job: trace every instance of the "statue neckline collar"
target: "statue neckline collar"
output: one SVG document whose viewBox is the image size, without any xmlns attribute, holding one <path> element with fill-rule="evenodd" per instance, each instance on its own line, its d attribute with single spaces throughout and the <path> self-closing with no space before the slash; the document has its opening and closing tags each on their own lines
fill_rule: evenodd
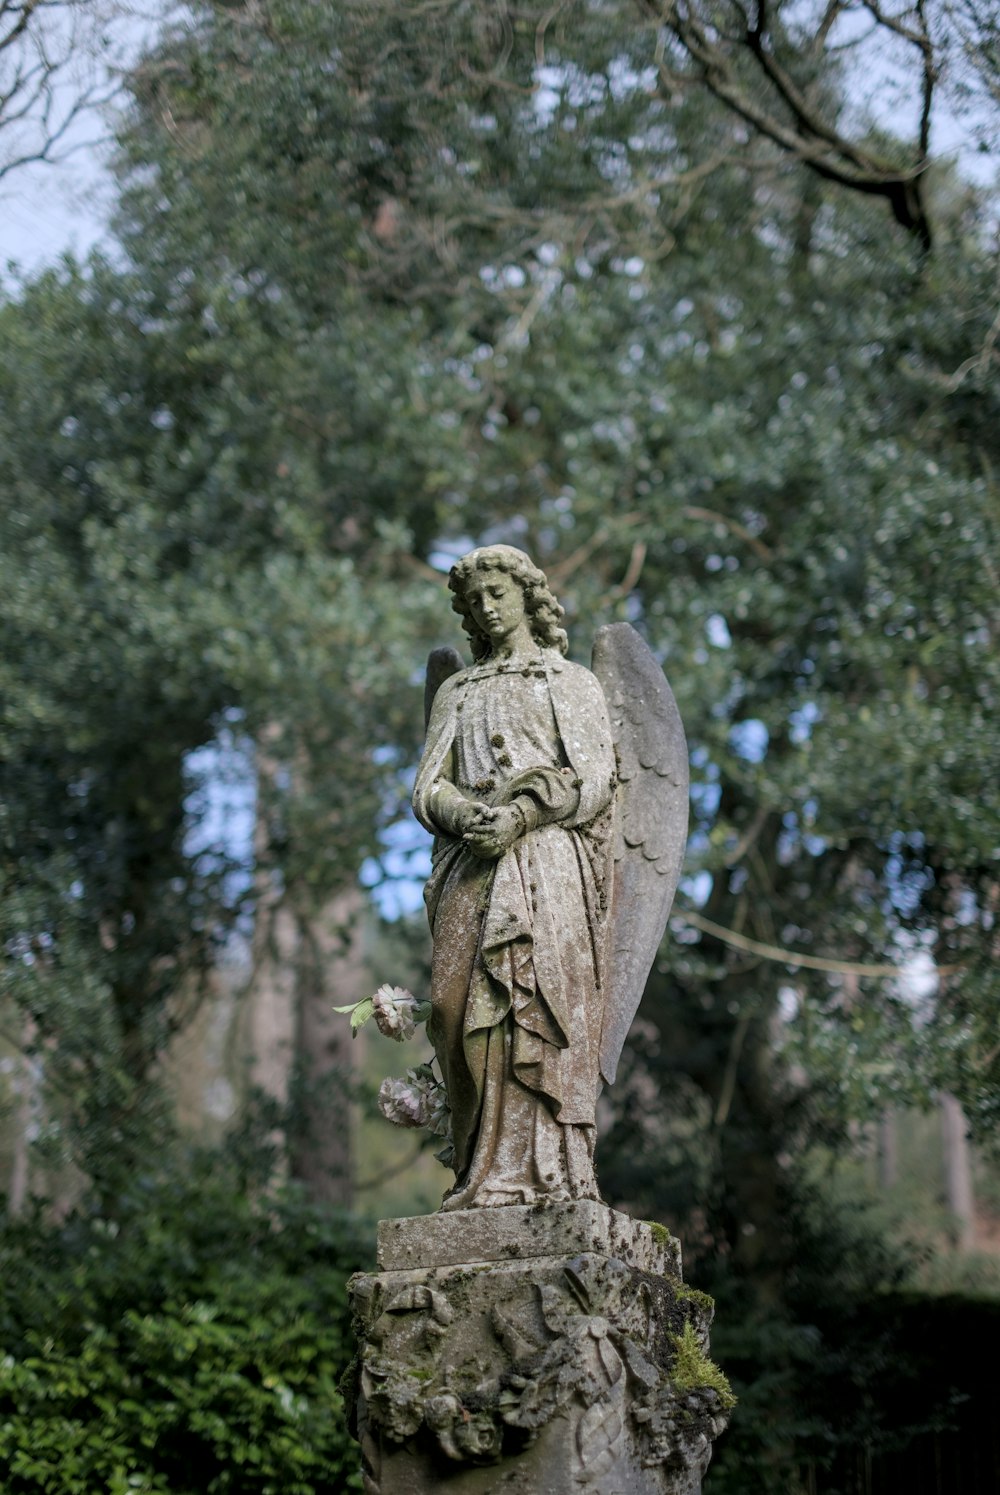
<svg viewBox="0 0 1000 1495">
<path fill-rule="evenodd" d="M 500 674 L 518 675 L 560 672 L 563 667 L 561 661 L 554 661 L 541 653 L 528 659 L 516 662 L 514 661 L 490 659 L 478 663 L 469 670 L 467 679 L 480 679 Z"/>
</svg>

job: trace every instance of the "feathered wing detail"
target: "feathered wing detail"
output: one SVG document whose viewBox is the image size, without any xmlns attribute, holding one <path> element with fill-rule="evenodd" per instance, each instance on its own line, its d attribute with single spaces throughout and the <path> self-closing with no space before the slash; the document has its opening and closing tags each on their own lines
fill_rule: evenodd
<svg viewBox="0 0 1000 1495">
<path fill-rule="evenodd" d="M 450 645 L 433 649 L 428 658 L 425 680 L 424 703 L 425 728 L 429 721 L 433 702 L 438 690 L 445 680 L 457 672 L 465 668 L 465 664 L 459 652 Z"/>
<path fill-rule="evenodd" d="M 619 765 L 615 813 L 615 857 L 600 1065 L 606 1083 L 614 1082 L 620 1055 L 664 931 L 680 875 L 687 840 L 689 775 L 686 739 L 675 699 L 659 663 L 639 634 L 629 624 L 619 623 L 600 628 L 595 637 L 591 667 L 605 693 Z"/>
</svg>

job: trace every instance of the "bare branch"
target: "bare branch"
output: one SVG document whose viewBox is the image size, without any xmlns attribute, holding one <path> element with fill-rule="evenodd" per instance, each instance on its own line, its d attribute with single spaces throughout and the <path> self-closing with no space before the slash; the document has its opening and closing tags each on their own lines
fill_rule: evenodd
<svg viewBox="0 0 1000 1495">
<path fill-rule="evenodd" d="M 557 0 L 556 4 L 542 16 L 536 28 L 535 35 L 535 55 L 536 65 L 540 68 L 545 66 L 545 34 L 551 24 L 567 4 L 569 0 Z"/>
<path fill-rule="evenodd" d="M 568 556 L 557 562 L 548 565 L 547 570 L 550 580 L 556 585 L 563 585 L 570 576 L 597 550 L 609 540 L 612 531 L 602 526 Z M 639 522 L 642 516 L 638 513 L 629 512 L 618 519 L 619 525 L 628 525 Z"/>
<path fill-rule="evenodd" d="M 759 941 L 722 926 L 696 912 L 684 910 L 675 912 L 673 918 L 688 924 L 735 948 L 757 955 L 766 960 L 793 966 L 836 974 L 866 977 L 902 978 L 908 974 L 906 968 L 895 965 L 862 963 L 809 955 Z M 936 966 L 936 973 L 939 977 L 954 974 L 964 969 L 964 963 Z"/>
<path fill-rule="evenodd" d="M 931 111 L 934 89 L 938 76 L 934 48 L 927 24 L 925 0 L 918 0 L 912 9 L 917 21 L 916 26 L 907 26 L 900 16 L 888 15 L 876 0 L 864 0 L 865 6 L 878 25 L 912 45 L 919 52 L 921 59 L 921 107 L 918 131 L 920 157 L 926 161 L 929 146 Z M 904 10 L 903 15 L 912 13 Z"/>
<path fill-rule="evenodd" d="M 884 159 L 865 143 L 851 138 L 825 111 L 823 98 L 811 82 L 801 83 L 782 59 L 792 50 L 785 36 L 772 23 L 768 0 L 757 0 L 752 13 L 737 0 L 726 0 L 724 11 L 735 24 L 730 28 L 719 22 L 717 6 L 709 13 L 703 0 L 640 0 L 673 36 L 700 79 L 722 102 L 760 134 L 822 178 L 860 193 L 886 198 L 898 223 L 916 236 L 925 252 L 931 248 L 932 234 L 923 200 L 922 180 L 928 161 L 931 114 L 938 67 L 922 0 L 901 15 L 884 13 L 878 0 L 864 0 L 865 8 L 879 28 L 900 37 L 919 52 L 921 109 L 916 138 L 907 165 Z M 837 20 L 848 7 L 843 0 L 828 0 L 810 36 L 798 43 L 798 56 L 813 75 L 824 56 L 835 51 L 830 39 Z M 660 80 L 672 90 L 686 75 L 668 66 L 664 48 L 659 53 Z M 745 59 L 750 59 L 764 92 L 751 87 L 744 68 Z"/>
<path fill-rule="evenodd" d="M 918 13 L 921 25 L 920 39 L 917 44 L 922 54 L 922 93 L 919 129 L 919 143 L 921 160 L 926 162 L 929 152 L 933 94 L 938 75 L 933 48 L 927 27 L 924 0 L 918 0 Z"/>
<path fill-rule="evenodd" d="M 761 560 L 769 563 L 774 557 L 774 551 L 737 521 L 717 510 L 694 506 L 685 506 L 681 511 L 684 517 L 703 520 L 722 525 L 749 545 Z"/>
<path fill-rule="evenodd" d="M 900 17 L 887 14 L 876 0 L 863 0 L 865 7 L 881 27 L 892 32 L 908 42 L 922 48 L 926 39 L 926 28 L 918 30 L 906 26 Z M 918 5 L 915 9 L 923 25 L 923 5 Z"/>
<path fill-rule="evenodd" d="M 999 309 L 984 339 L 983 345 L 977 353 L 964 361 L 951 375 L 941 380 L 942 387 L 950 393 L 958 389 L 970 373 L 976 372 L 985 376 L 992 361 L 1000 334 L 1000 311 Z"/>
<path fill-rule="evenodd" d="M 62 161 L 74 150 L 93 142 L 77 137 L 80 119 L 96 111 L 113 97 L 120 85 L 108 50 L 109 26 L 132 17 L 121 0 L 0 0 L 0 182 L 32 163 Z"/>
<path fill-rule="evenodd" d="M 33 14 L 40 4 L 40 0 L 27 0 L 26 4 L 6 6 L 0 16 L 6 15 L 8 8 L 16 18 L 7 33 L 0 34 L 0 52 L 16 42 L 24 33 L 29 25 Z"/>
<path fill-rule="evenodd" d="M 814 57 L 821 55 L 825 49 L 831 32 L 836 22 L 848 7 L 842 0 L 830 0 L 818 27 L 810 49 Z"/>
<path fill-rule="evenodd" d="M 638 584 L 643 568 L 647 554 L 647 546 L 644 541 L 636 540 L 633 544 L 627 569 L 620 584 L 608 593 L 607 601 L 614 601 L 623 600 Z"/>
</svg>

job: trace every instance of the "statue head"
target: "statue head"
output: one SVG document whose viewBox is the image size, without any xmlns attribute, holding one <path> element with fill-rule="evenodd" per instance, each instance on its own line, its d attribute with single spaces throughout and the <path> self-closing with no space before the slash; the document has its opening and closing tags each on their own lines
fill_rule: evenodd
<svg viewBox="0 0 1000 1495">
<path fill-rule="evenodd" d="M 525 615 L 534 638 L 540 647 L 557 649 L 563 654 L 567 653 L 568 642 L 565 630 L 560 625 L 565 612 L 549 588 L 544 574 L 522 550 L 506 545 L 493 545 L 472 550 L 452 567 L 449 577 L 449 586 L 453 593 L 452 608 L 461 618 L 463 628 L 469 637 L 473 657 L 476 662 L 489 658 L 493 647 L 490 639 L 474 620 L 464 595 L 473 577 L 482 571 L 497 570 L 512 578 L 520 587 L 524 596 Z"/>
</svg>

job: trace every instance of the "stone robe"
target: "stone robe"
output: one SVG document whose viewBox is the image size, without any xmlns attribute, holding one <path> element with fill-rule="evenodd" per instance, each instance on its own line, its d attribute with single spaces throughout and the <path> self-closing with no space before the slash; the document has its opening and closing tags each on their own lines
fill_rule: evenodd
<svg viewBox="0 0 1000 1495">
<path fill-rule="evenodd" d="M 444 1207 L 529 1203 L 539 1198 L 598 1197 L 592 1162 L 599 1065 L 612 852 L 610 826 L 616 778 L 613 744 L 604 696 L 595 676 L 549 649 L 524 664 L 487 661 L 446 679 L 435 699 L 413 798 L 415 814 L 436 836 L 432 873 L 425 894 L 433 934 L 432 1015 L 428 1026 L 451 1103 L 457 1182 Z M 455 791 L 491 806 L 513 803 L 528 805 L 533 826 L 496 860 L 483 860 L 445 830 L 434 804 Z"/>
</svg>

